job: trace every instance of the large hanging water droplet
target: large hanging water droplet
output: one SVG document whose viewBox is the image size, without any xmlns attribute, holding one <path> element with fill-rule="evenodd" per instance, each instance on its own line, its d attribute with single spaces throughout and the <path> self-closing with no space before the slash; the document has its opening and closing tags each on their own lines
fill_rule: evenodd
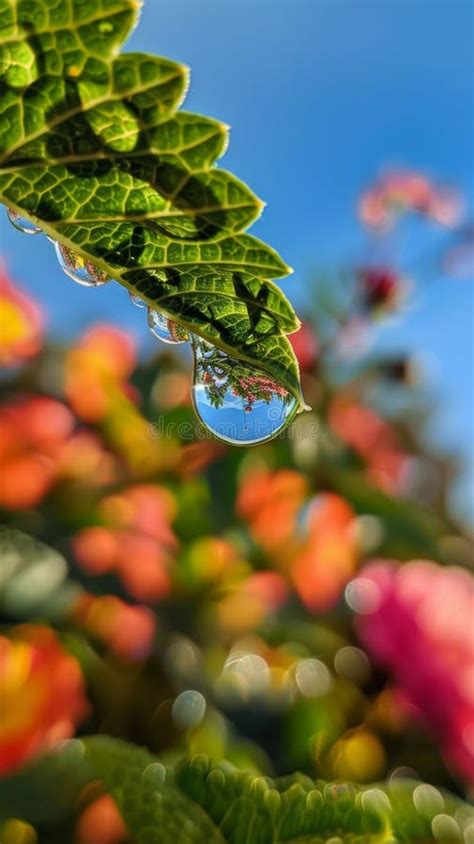
<svg viewBox="0 0 474 844">
<path fill-rule="evenodd" d="M 148 326 L 154 335 L 163 342 L 171 344 L 177 344 L 186 342 L 190 339 L 187 331 L 181 326 L 161 313 L 148 307 Z"/>
<path fill-rule="evenodd" d="M 7 208 L 7 215 L 12 225 L 17 229 L 23 233 L 28 234 L 37 234 L 43 230 L 27 219 L 23 217 L 11 208 Z"/>
<path fill-rule="evenodd" d="M 281 383 L 264 372 L 233 358 L 194 335 L 192 339 L 195 359 L 194 383 L 192 393 L 195 410 L 203 424 L 218 438 L 234 445 L 251 445 L 264 442 L 274 437 L 287 426 L 297 412 L 298 402 Z"/>
<path fill-rule="evenodd" d="M 79 284 L 88 287 L 97 287 L 106 283 L 109 279 L 108 274 L 89 260 L 84 258 L 63 244 L 56 242 L 55 246 L 57 257 L 62 268 L 66 274 Z"/>
<path fill-rule="evenodd" d="M 146 308 L 147 306 L 143 299 L 139 296 L 129 291 L 129 296 L 132 303 L 134 305 L 139 308 Z"/>
</svg>

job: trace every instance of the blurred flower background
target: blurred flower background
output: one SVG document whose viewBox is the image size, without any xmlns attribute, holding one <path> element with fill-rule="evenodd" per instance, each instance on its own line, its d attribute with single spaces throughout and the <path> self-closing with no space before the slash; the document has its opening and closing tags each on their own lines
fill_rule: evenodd
<svg viewBox="0 0 474 844">
<path fill-rule="evenodd" d="M 473 236 L 469 194 L 457 171 L 452 179 L 412 166 L 385 166 L 378 158 L 365 185 L 349 197 L 353 226 L 345 242 L 332 238 L 338 258 L 300 280 L 303 326 L 291 339 L 300 364 L 305 399 L 312 408 L 273 442 L 254 448 L 232 448 L 209 437 L 198 425 L 190 403 L 191 370 L 186 352 L 137 340 L 136 321 L 141 314 L 117 291 L 110 310 L 118 319 L 104 318 L 110 291 L 79 290 L 65 277 L 56 279 L 61 303 L 32 279 L 38 239 L 10 233 L 6 242 L 19 252 L 27 240 L 28 267 L 9 254 L 0 272 L 0 510 L 0 776 L 14 772 L 41 751 L 75 734 L 103 732 L 143 744 L 170 760 L 189 750 L 227 759 L 245 770 L 281 774 L 298 769 L 317 777 L 369 782 L 384 778 L 419 778 L 464 794 L 473 792 L 474 772 L 473 547 L 468 505 L 451 495 L 463 458 L 434 445 L 428 434 L 439 417 L 420 354 L 380 340 L 386 330 L 403 338 L 403 324 L 439 295 L 454 297 L 473 277 Z M 125 833 L 107 797 L 90 800 L 75 829 L 76 842 L 125 840 Z M 42 272 L 59 274 L 52 254 L 45 250 Z M 162 3 L 169 41 L 173 39 L 174 16 Z M 7 841 L 27 841 L 25 830 L 9 830 Z M 329 6 L 318 4 L 323 21 L 331 29 Z M 433 5 L 435 43 L 442 15 Z M 445 355 L 446 338 L 438 335 L 438 355 Z M 73 314 L 76 301 L 81 303 L 81 327 Z M 315 183 L 313 202 L 325 205 Z M 181 53 L 165 43 L 160 52 Z M 295 141 L 290 125 L 281 134 Z"/>
</svg>

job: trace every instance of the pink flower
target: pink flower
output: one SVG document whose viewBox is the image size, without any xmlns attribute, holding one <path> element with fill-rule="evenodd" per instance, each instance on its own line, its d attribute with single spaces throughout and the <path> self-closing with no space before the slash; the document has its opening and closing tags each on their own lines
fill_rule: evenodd
<svg viewBox="0 0 474 844">
<path fill-rule="evenodd" d="M 359 201 L 359 217 L 364 224 L 372 228 L 390 228 L 401 214 L 411 211 L 422 214 L 446 226 L 452 226 L 459 222 L 463 211 L 461 198 L 458 192 L 451 188 L 436 184 L 415 171 L 402 170 L 385 172 L 375 184 L 363 193 Z"/>
<path fill-rule="evenodd" d="M 474 781 L 474 654 L 472 628 L 474 613 L 474 580 L 471 574 L 459 568 L 444 568 L 428 561 L 413 561 L 398 567 L 393 561 L 381 560 L 370 563 L 351 584 L 356 598 L 351 604 L 358 613 L 356 625 L 359 636 L 373 658 L 390 672 L 399 691 L 442 747 L 446 760 L 465 780 Z"/>
</svg>

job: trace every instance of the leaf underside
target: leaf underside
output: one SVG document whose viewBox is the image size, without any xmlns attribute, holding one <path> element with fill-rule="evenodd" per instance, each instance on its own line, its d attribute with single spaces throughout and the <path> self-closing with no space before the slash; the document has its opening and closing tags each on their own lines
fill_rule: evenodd
<svg viewBox="0 0 474 844">
<path fill-rule="evenodd" d="M 298 366 L 287 336 L 300 326 L 291 306 L 273 280 L 291 271 L 275 251 L 245 231 L 260 215 L 263 204 L 241 180 L 215 164 L 227 146 L 227 127 L 215 120 L 179 110 L 189 82 L 186 67 L 163 58 L 137 53 L 117 53 L 136 21 L 140 5 L 137 0 L 0 0 L 0 201 L 38 224 L 46 233 L 94 263 L 149 304 L 208 341 L 278 378 L 301 401 Z"/>
</svg>

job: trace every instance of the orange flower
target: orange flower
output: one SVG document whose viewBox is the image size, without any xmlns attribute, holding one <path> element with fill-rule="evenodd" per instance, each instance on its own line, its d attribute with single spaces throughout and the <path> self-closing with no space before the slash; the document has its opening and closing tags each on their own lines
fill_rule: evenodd
<svg viewBox="0 0 474 844">
<path fill-rule="evenodd" d="M 108 496 L 102 500 L 100 510 L 105 520 L 111 525 L 141 533 L 160 541 L 164 545 L 170 547 L 176 547 L 176 539 L 169 524 L 176 514 L 176 505 L 175 500 L 171 492 L 164 488 L 153 484 L 136 484 L 119 494 Z"/>
<path fill-rule="evenodd" d="M 0 636 L 0 775 L 13 771 L 34 755 L 73 735 L 76 724 L 86 715 L 88 707 L 84 692 L 83 679 L 77 661 L 64 650 L 53 631 L 45 626 L 33 625 L 23 625 L 15 628 L 11 637 Z"/>
<path fill-rule="evenodd" d="M 177 546 L 177 540 L 171 526 L 175 513 L 175 500 L 168 490 L 153 484 L 134 485 L 123 492 L 104 497 L 99 505 L 99 515 L 104 523 L 100 526 L 91 526 L 77 533 L 73 540 L 74 551 L 79 564 L 87 573 L 94 575 L 116 570 L 129 594 L 141 601 L 157 601 L 166 595 L 170 588 L 170 578 L 168 572 L 173 552 Z"/>
<path fill-rule="evenodd" d="M 395 494 L 403 488 L 407 475 L 409 456 L 402 450 L 396 433 L 387 422 L 379 417 L 373 410 L 360 404 L 347 396 L 337 396 L 331 403 L 328 419 L 329 425 L 339 438 L 357 452 L 365 460 L 368 476 L 373 483 L 386 492 Z"/>
<path fill-rule="evenodd" d="M 130 335 L 113 326 L 97 325 L 90 329 L 68 354 L 66 374 L 66 394 L 75 412 L 84 420 L 90 422 L 100 422 L 112 408 L 119 395 L 124 399 L 126 379 L 132 372 L 136 355 L 134 342 Z"/>
<path fill-rule="evenodd" d="M 260 571 L 251 574 L 239 583 L 233 584 L 222 596 L 216 605 L 218 621 L 221 627 L 228 632 L 238 634 L 257 629 L 265 618 L 272 614 L 285 604 L 288 598 L 289 592 L 286 582 L 280 573 L 269 571 Z"/>
<path fill-rule="evenodd" d="M 151 537 L 122 531 L 119 536 L 120 548 L 117 564 L 117 569 L 123 584 L 128 593 L 139 601 L 158 601 L 169 593 L 171 584 L 168 569 L 171 561 L 167 549 Z"/>
<path fill-rule="evenodd" d="M 141 660 L 147 657 L 151 651 L 154 637 L 156 624 L 154 615 L 147 607 L 131 605 L 112 595 L 96 596 L 84 592 L 79 598 L 71 614 L 72 621 L 93 636 L 104 643 L 118 656 L 132 660 Z"/>
<path fill-rule="evenodd" d="M 202 472 L 205 468 L 213 463 L 226 453 L 227 447 L 222 443 L 212 439 L 207 439 L 194 442 L 183 446 L 181 450 L 181 456 L 178 467 L 179 474 L 185 478 Z"/>
<path fill-rule="evenodd" d="M 76 844 L 122 844 L 130 840 L 126 826 L 112 797 L 104 794 L 89 805 L 82 813 L 77 823 L 76 828 L 75 840 Z"/>
<path fill-rule="evenodd" d="M 185 569 L 187 579 L 192 583 L 206 584 L 216 582 L 220 579 L 232 579 L 237 573 L 237 577 L 242 570 L 241 563 L 237 550 L 230 541 L 214 536 L 205 536 L 194 541 L 189 547 L 181 570 Z"/>
<path fill-rule="evenodd" d="M 74 422 L 71 412 L 61 403 L 51 398 L 36 396 L 28 396 L 5 405 L 0 411 L 0 505 L 10 509 L 17 509 L 34 507 L 42 500 L 56 480 L 60 453 L 71 434 Z"/>
<path fill-rule="evenodd" d="M 59 454 L 58 467 L 58 475 L 66 480 L 77 481 L 88 486 L 103 486 L 113 484 L 117 479 L 119 472 L 117 459 L 112 453 L 106 450 L 99 436 L 90 431 L 78 430 L 65 442 Z"/>
<path fill-rule="evenodd" d="M 237 499 L 237 514 L 248 521 L 253 538 L 268 551 L 284 553 L 284 543 L 292 540 L 298 512 L 304 500 L 307 490 L 307 483 L 303 476 L 296 471 L 283 469 L 274 472 L 265 469 L 250 472 L 245 475 L 240 487 Z"/>
<path fill-rule="evenodd" d="M 150 425 L 137 408 L 140 395 L 128 381 L 136 362 L 136 352 L 134 340 L 128 333 L 109 325 L 97 325 L 90 329 L 69 352 L 66 359 L 65 393 L 75 413 L 88 423 L 100 425 L 107 441 L 118 455 L 124 458 L 135 474 L 147 476 L 164 467 L 174 467 L 179 457 L 179 449 L 176 442 L 168 439 L 166 443 L 166 449 L 162 448 L 158 438 L 153 437 L 150 431 Z"/>
<path fill-rule="evenodd" d="M 292 566 L 292 576 L 297 591 L 304 604 L 312 611 L 320 611 L 328 609 L 336 603 L 344 587 L 352 575 L 357 563 L 357 550 L 353 526 L 355 514 L 347 503 L 337 495 L 329 493 L 317 496 L 311 503 L 307 513 L 307 530 L 309 535 L 304 550 L 297 557 Z"/>
<path fill-rule="evenodd" d="M 307 503 L 307 482 L 301 474 L 293 470 L 261 470 L 247 473 L 240 488 L 237 501 L 238 514 L 247 520 L 254 539 L 293 583 L 303 603 L 312 611 L 328 609 L 337 601 L 344 586 L 351 577 L 357 561 L 357 552 L 353 528 L 354 512 L 341 497 L 331 493 L 321 494 Z M 268 576 L 260 581 L 256 574 L 250 579 L 270 595 L 267 586 L 281 587 L 276 581 L 271 582 Z M 304 526 L 302 531 L 302 515 L 304 519 Z M 259 591 L 259 598 L 264 594 Z"/>
<path fill-rule="evenodd" d="M 39 353 L 42 343 L 44 321 L 42 312 L 36 302 L 15 286 L 6 273 L 5 268 L 0 264 L 0 366 L 14 366 Z"/>
</svg>

